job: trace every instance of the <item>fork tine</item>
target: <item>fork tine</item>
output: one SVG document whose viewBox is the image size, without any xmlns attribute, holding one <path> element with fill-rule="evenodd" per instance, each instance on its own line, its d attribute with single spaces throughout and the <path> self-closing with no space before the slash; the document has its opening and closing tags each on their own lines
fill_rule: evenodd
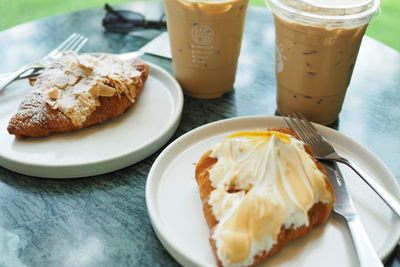
<svg viewBox="0 0 400 267">
<path fill-rule="evenodd" d="M 59 56 L 64 52 L 69 50 L 73 50 L 73 51 L 77 50 L 78 51 L 77 47 L 79 46 L 81 42 L 85 40 L 85 37 L 82 36 L 78 34 L 77 33 L 76 38 L 75 38 L 72 40 L 55 54 L 54 57 L 58 57 Z"/>
<path fill-rule="evenodd" d="M 79 44 L 86 38 L 80 35 L 78 35 L 78 37 L 71 42 L 61 50 L 58 52 L 60 53 L 70 50 L 74 50 L 75 48 L 75 47 L 79 46 Z"/>
<path fill-rule="evenodd" d="M 299 130 L 296 123 L 294 122 L 292 117 L 289 115 L 285 117 L 283 117 L 285 122 L 287 126 L 293 130 L 299 135 L 302 140 L 304 140 L 303 137 L 299 131 Z"/>
<path fill-rule="evenodd" d="M 312 133 L 315 138 L 316 138 L 318 142 L 322 142 L 326 141 L 325 139 L 318 131 L 310 122 L 310 121 L 305 118 L 305 116 L 300 113 L 297 114 L 303 119 L 304 125 L 308 130 L 308 132 Z"/>
<path fill-rule="evenodd" d="M 72 42 L 74 42 L 78 37 L 79 39 L 79 35 L 75 33 L 74 33 L 71 35 L 64 41 L 54 49 L 48 54 L 48 57 L 52 57 L 57 55 L 60 51 L 61 50 L 62 50 Z"/>
<path fill-rule="evenodd" d="M 307 135 L 305 135 L 303 130 L 300 128 L 299 124 L 292 115 L 288 115 L 286 120 L 285 118 L 285 120 L 289 125 L 289 127 L 293 129 L 300 137 L 304 142 L 309 143 L 310 140 L 308 139 Z"/>
<path fill-rule="evenodd" d="M 75 47 L 70 49 L 71 50 L 75 52 L 79 52 L 80 50 L 88 40 L 88 38 L 82 36 L 82 39 L 77 43 Z"/>
<path fill-rule="evenodd" d="M 61 49 L 60 48 L 59 52 L 63 52 L 69 50 L 71 50 L 76 44 L 80 42 L 80 40 L 84 38 L 84 37 L 78 34 L 77 33 L 76 38 L 75 38 L 65 46 Z"/>
<path fill-rule="evenodd" d="M 307 124 L 306 126 L 303 120 L 300 116 L 299 113 L 294 113 L 293 115 L 296 119 L 298 127 L 299 127 L 301 132 L 302 132 L 305 137 L 306 141 L 306 143 L 313 144 L 317 143 L 319 139 L 315 138 L 314 134 L 310 134 L 310 129 L 309 131 Z"/>
<path fill-rule="evenodd" d="M 290 122 L 288 117 L 284 116 L 283 117 L 284 121 L 286 125 L 286 127 L 294 130 L 291 124 L 291 122 Z"/>
<path fill-rule="evenodd" d="M 63 47 L 56 53 L 51 56 L 54 57 L 58 57 L 64 52 L 70 50 L 77 52 L 79 51 L 86 42 L 87 40 L 87 38 L 79 34 L 76 34 L 76 32 L 74 38 L 72 39 Z"/>
</svg>

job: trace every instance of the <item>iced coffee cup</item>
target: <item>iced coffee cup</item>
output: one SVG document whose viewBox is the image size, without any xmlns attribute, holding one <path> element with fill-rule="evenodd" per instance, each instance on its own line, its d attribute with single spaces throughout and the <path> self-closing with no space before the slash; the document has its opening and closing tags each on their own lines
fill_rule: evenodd
<svg viewBox="0 0 400 267">
<path fill-rule="evenodd" d="M 341 110 L 347 88 L 350 82 L 361 42 L 366 29 L 373 15 L 379 8 L 379 0 L 266 0 L 267 4 L 273 12 L 276 32 L 276 68 L 277 102 L 278 112 L 282 115 L 287 115 L 299 111 L 312 121 L 327 125 L 336 121 Z"/>
<path fill-rule="evenodd" d="M 181 85 L 185 94 L 197 98 L 213 98 L 218 97 L 228 92 L 232 91 L 236 72 L 238 58 L 240 51 L 245 15 L 248 3 L 248 0 L 164 0 L 167 18 L 167 25 L 171 48 L 174 73 L 176 78 Z"/>
</svg>

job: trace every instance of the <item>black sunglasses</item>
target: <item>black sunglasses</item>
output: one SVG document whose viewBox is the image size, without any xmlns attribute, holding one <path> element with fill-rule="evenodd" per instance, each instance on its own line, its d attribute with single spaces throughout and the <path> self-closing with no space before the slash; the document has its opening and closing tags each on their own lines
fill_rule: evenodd
<svg viewBox="0 0 400 267">
<path fill-rule="evenodd" d="M 166 26 L 166 18 L 164 13 L 161 17 L 160 20 L 156 21 L 152 20 L 146 20 L 144 15 L 133 11 L 123 10 L 117 10 L 113 9 L 109 4 L 105 4 L 106 15 L 103 19 L 102 23 L 106 31 L 120 33 L 128 33 L 132 31 L 138 30 L 149 29 L 164 29 Z"/>
</svg>

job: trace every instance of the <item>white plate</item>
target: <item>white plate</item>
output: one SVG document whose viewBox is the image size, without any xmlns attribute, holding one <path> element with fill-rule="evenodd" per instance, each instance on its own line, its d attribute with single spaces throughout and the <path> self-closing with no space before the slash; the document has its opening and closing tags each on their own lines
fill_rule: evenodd
<svg viewBox="0 0 400 267">
<path fill-rule="evenodd" d="M 228 134 L 236 131 L 253 130 L 260 130 L 269 127 L 285 126 L 281 117 L 241 117 L 215 122 L 198 128 L 182 136 L 169 145 L 158 157 L 151 168 L 146 185 L 146 201 L 151 221 L 157 235 L 165 247 L 178 262 L 186 266 L 215 266 L 215 261 L 208 240 L 209 230 L 202 212 L 202 207 L 194 174 L 195 163 L 199 160 L 200 156 Z M 265 266 L 342 266 L 358 266 L 356 255 L 346 226 L 340 218 L 332 216 L 326 225 L 316 228 L 308 235 L 287 245 L 282 251 L 259 265 Z M 382 201 L 349 169 L 343 166 L 342 171 L 351 193 L 358 213 L 372 243 L 381 258 L 385 260 L 397 243 L 400 237 L 400 221 Z M 328 140 L 332 142 L 339 152 L 361 166 L 364 170 L 395 195 L 400 195 L 399 186 L 394 177 L 382 161 L 364 147 L 338 132 L 327 127 L 319 126 L 319 129 Z"/>
<path fill-rule="evenodd" d="M 22 140 L 18 140 L 7 132 L 6 128 L 11 117 L 16 111 L 18 106 L 29 87 L 27 80 L 16 81 L 0 93 L 0 165 L 16 172 L 28 175 L 52 178 L 68 178 L 89 176 L 108 172 L 123 168 L 147 157 L 165 144 L 174 133 L 179 123 L 183 106 L 183 96 L 181 88 L 177 82 L 168 72 L 153 64 L 145 62 L 150 66 L 149 76 L 141 96 L 137 102 L 124 114 L 118 118 L 102 124 L 70 133 L 56 135 L 44 138 L 30 138 Z"/>
</svg>

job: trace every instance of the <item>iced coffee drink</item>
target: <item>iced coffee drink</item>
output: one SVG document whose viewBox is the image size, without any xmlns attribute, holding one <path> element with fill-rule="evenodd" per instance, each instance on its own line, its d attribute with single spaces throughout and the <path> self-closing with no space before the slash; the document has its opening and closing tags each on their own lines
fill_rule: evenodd
<svg viewBox="0 0 400 267">
<path fill-rule="evenodd" d="M 199 98 L 213 98 L 218 97 L 232 90 L 235 79 L 238 58 L 240 51 L 244 22 L 248 0 L 164 0 L 167 17 L 167 24 L 171 48 L 174 73 L 176 78 L 181 85 L 185 94 L 191 96 Z"/>
<path fill-rule="evenodd" d="M 336 121 L 340 112 L 356 61 L 359 48 L 364 34 L 371 17 L 379 6 L 379 2 L 374 1 L 356 0 L 341 1 L 331 0 L 307 0 L 299 1 L 277 0 L 268 0 L 268 4 L 272 10 L 274 15 L 276 34 L 276 68 L 277 100 L 278 112 L 283 115 L 288 115 L 294 112 L 300 112 L 312 121 L 327 125 Z"/>
</svg>

